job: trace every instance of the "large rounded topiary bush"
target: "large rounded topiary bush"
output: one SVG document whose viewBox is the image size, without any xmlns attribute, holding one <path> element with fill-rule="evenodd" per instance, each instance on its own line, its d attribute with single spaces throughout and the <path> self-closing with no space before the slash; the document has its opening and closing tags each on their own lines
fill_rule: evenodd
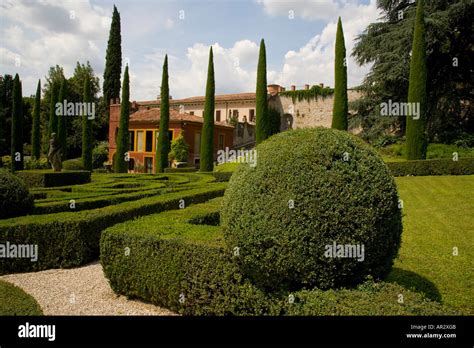
<svg viewBox="0 0 474 348">
<path fill-rule="evenodd" d="M 33 196 L 29 192 L 27 187 L 23 181 L 6 170 L 0 170 L 0 219 L 14 217 L 27 214 L 31 212 L 34 206 Z"/>
<path fill-rule="evenodd" d="M 304 287 L 318 287 L 323 289 L 341 286 L 350 286 L 361 282 L 369 275 L 377 279 L 387 275 L 398 252 L 402 229 L 401 215 L 395 182 L 388 169 L 378 154 L 361 140 L 345 132 L 322 128 L 312 128 L 289 131 L 273 136 L 257 147 L 257 166 L 241 165 L 233 175 L 225 194 L 221 216 L 227 245 L 234 254 L 244 274 L 250 277 L 256 284 L 269 290 L 286 289 L 294 290 Z M 355 257 L 340 257 L 349 255 L 338 250 L 340 246 L 346 250 L 359 247 L 360 254 Z M 329 254 L 335 247 L 336 255 Z"/>
</svg>

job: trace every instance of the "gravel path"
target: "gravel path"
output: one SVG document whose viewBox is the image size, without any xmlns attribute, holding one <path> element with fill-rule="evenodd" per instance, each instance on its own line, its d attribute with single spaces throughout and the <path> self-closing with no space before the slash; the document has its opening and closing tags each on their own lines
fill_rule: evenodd
<svg viewBox="0 0 474 348">
<path fill-rule="evenodd" d="M 167 309 L 135 300 L 129 300 L 124 296 L 115 294 L 110 287 L 103 273 L 100 263 L 96 262 L 83 267 L 71 269 L 55 269 L 37 272 L 6 275 L 0 278 L 20 287 L 35 298 L 40 305 L 45 315 L 176 315 Z"/>
</svg>

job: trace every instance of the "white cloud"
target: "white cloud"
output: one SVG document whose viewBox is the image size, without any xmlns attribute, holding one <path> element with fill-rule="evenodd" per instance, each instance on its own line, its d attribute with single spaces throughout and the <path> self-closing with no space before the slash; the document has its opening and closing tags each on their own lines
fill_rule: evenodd
<svg viewBox="0 0 474 348">
<path fill-rule="evenodd" d="M 248 40 L 236 41 L 232 47 L 226 48 L 217 43 L 212 44 L 213 49 L 216 89 L 216 93 L 231 93 L 255 90 L 256 68 L 258 57 L 258 47 L 256 43 Z M 203 95 L 205 94 L 210 46 L 201 43 L 197 43 L 187 49 L 186 59 L 173 56 L 169 57 L 169 74 L 170 94 L 175 98 L 180 98 Z M 162 68 L 164 57 L 164 51 L 157 51 L 145 56 L 144 62 L 138 66 L 131 66 L 131 90 L 132 98 L 143 99 L 155 99 L 160 92 Z"/>
<path fill-rule="evenodd" d="M 300 8 L 301 12 L 295 11 L 295 16 L 300 12 L 302 18 L 310 20 L 322 18 L 331 13 L 331 8 L 337 8 L 336 14 L 331 16 L 331 20 L 324 28 L 321 33 L 315 36 L 305 45 L 296 51 L 288 51 L 285 56 L 284 64 L 282 70 L 276 74 L 274 82 L 286 86 L 294 85 L 301 86 L 305 84 L 322 84 L 334 86 L 334 48 L 338 16 L 341 16 L 344 32 L 347 56 L 348 72 L 348 86 L 352 87 L 361 83 L 370 66 L 359 67 L 350 55 L 354 46 L 354 40 L 369 24 L 375 21 L 379 16 L 375 0 L 371 0 L 368 5 L 358 4 L 354 1 L 347 1 L 342 3 L 330 2 L 325 13 L 318 12 L 321 1 L 309 1 L 283 2 L 272 0 L 262 0 L 266 11 L 276 15 L 284 13 L 292 4 L 296 8 Z"/>
<path fill-rule="evenodd" d="M 23 83 L 25 94 L 34 93 L 38 77 L 43 79 L 51 65 L 59 64 L 64 67 L 67 76 L 71 76 L 77 61 L 84 63 L 89 60 L 97 75 L 101 76 L 104 68 L 105 50 L 110 24 L 112 9 L 90 4 L 90 0 L 64 2 L 49 0 L 30 1 L 26 0 L 3 0 L 1 4 L 0 24 L 0 69 L 5 73 L 19 73 Z M 266 14 L 272 16 L 288 16 L 290 10 L 294 12 L 295 20 L 313 21 L 318 20 L 327 23 L 322 31 L 297 50 L 288 51 L 285 55 L 283 66 L 267 71 L 268 83 L 278 83 L 284 86 L 323 83 L 333 85 L 334 46 L 337 16 L 342 16 L 348 59 L 348 77 L 350 87 L 359 84 L 369 67 L 358 67 L 350 57 L 354 39 L 367 25 L 377 19 L 376 0 L 371 0 L 370 4 L 360 4 L 355 0 L 313 0 L 301 1 L 258 0 Z M 129 14 L 122 17 L 122 29 L 134 43 L 122 42 L 123 57 L 130 57 L 131 97 L 138 100 L 155 99 L 160 92 L 161 78 L 164 50 L 152 49 L 155 43 L 139 42 L 142 36 L 160 28 L 156 23 L 161 23 L 161 29 L 173 30 L 180 26 L 169 16 L 160 21 L 143 19 Z M 216 84 L 216 93 L 254 92 L 255 86 L 259 44 L 249 40 L 241 40 L 225 45 L 221 43 L 213 43 Z M 170 93 L 175 98 L 204 95 L 207 73 L 209 45 L 201 43 L 195 43 L 169 57 Z M 14 66 L 16 57 L 21 57 L 21 67 Z M 267 47 L 267 60 L 271 52 L 271 47 Z"/>
<path fill-rule="evenodd" d="M 97 75 L 103 72 L 104 56 L 104 47 L 106 43 L 111 20 L 111 9 L 107 10 L 101 7 L 92 5 L 87 1 L 62 1 L 43 0 L 39 1 L 15 0 L 3 0 L 0 15 L 2 25 L 0 32 L 2 51 L 7 52 L 0 60 L 0 67 L 4 73 L 14 74 L 18 72 L 23 83 L 24 94 L 28 95 L 36 90 L 37 79 L 44 79 L 50 66 L 58 64 L 64 68 L 66 76 L 71 76 L 77 61 L 84 63 L 89 60 Z M 21 57 L 21 66 L 15 65 L 15 57 Z"/>
<path fill-rule="evenodd" d="M 173 28 L 175 23 L 174 22 L 171 18 L 167 18 L 165 21 L 164 26 L 167 30 L 169 30 Z"/>
<path fill-rule="evenodd" d="M 257 0 L 257 3 L 261 4 L 266 14 L 273 16 L 286 16 L 292 19 L 298 17 L 307 20 L 325 20 L 333 18 L 337 15 L 340 9 L 340 4 L 335 0 L 294 0 L 290 1 L 278 0 Z"/>
</svg>

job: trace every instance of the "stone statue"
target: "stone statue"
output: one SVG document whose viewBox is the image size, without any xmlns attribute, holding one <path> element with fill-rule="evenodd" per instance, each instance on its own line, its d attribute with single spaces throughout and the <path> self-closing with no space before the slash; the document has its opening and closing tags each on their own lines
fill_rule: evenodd
<svg viewBox="0 0 474 348">
<path fill-rule="evenodd" d="M 52 167 L 54 171 L 59 172 L 62 170 L 61 150 L 60 145 L 56 137 L 56 133 L 52 133 L 51 136 L 49 143 L 50 144 L 47 158 Z"/>
</svg>

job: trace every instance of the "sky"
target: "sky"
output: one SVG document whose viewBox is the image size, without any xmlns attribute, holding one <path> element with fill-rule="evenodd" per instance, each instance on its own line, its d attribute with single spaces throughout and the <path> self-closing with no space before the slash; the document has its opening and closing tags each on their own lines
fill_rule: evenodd
<svg viewBox="0 0 474 348">
<path fill-rule="evenodd" d="M 124 0 L 0 0 L 0 74 L 19 74 L 23 84 L 23 93 L 25 97 L 35 93 L 38 79 L 44 81 L 50 66 L 59 65 L 63 67 L 67 78 L 72 76 L 77 61 L 85 64 L 88 60 L 102 83 L 106 48 L 114 3 L 121 15 L 123 69 L 129 63 L 131 100 L 153 100 L 159 96 L 164 55 L 168 53 L 170 94 L 174 99 L 205 95 L 209 47 L 213 46 L 216 84 L 216 94 L 250 92 L 255 90 L 256 70 L 260 40 L 265 39 L 267 58 L 267 81 L 287 87 L 320 84 L 334 86 L 334 45 L 338 16 L 342 17 L 348 60 L 348 85 L 352 87 L 361 83 L 370 66 L 358 66 L 350 56 L 356 36 L 380 17 L 374 0 L 145 0 L 128 1 Z"/>
</svg>

